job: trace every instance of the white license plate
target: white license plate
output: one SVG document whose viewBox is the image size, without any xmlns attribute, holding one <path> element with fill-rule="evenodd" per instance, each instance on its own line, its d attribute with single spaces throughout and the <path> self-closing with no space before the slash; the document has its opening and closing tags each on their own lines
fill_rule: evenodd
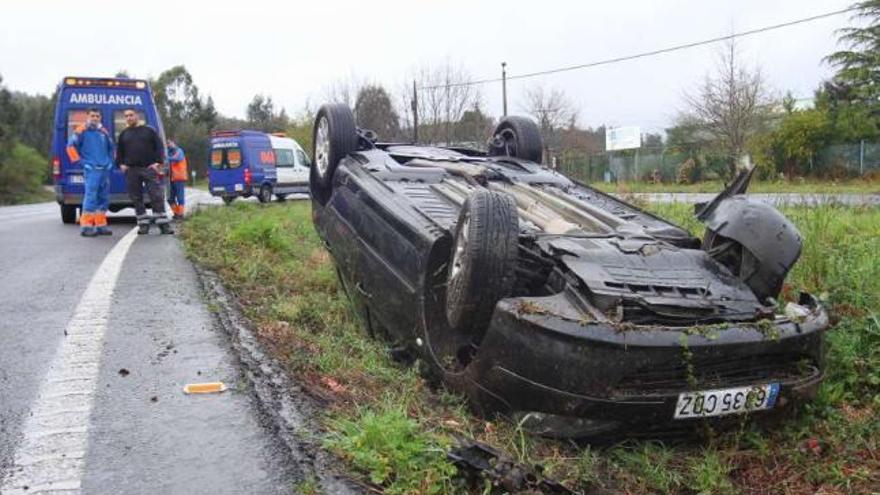
<svg viewBox="0 0 880 495">
<path fill-rule="evenodd" d="M 225 187 L 223 186 L 218 186 L 213 188 L 213 191 L 218 192 L 223 192 L 225 191 Z"/>
<path fill-rule="evenodd" d="M 241 184 L 235 184 L 234 189 L 236 191 L 243 191 L 243 187 L 245 187 Z"/>
<path fill-rule="evenodd" d="M 674 419 L 680 419 L 718 416 L 770 409 L 775 405 L 779 392 L 779 383 L 770 384 L 682 393 L 680 394 L 675 408 Z"/>
<path fill-rule="evenodd" d="M 84 182 L 84 177 L 81 175 L 70 175 L 69 174 L 68 179 L 71 184 L 83 184 Z"/>
</svg>

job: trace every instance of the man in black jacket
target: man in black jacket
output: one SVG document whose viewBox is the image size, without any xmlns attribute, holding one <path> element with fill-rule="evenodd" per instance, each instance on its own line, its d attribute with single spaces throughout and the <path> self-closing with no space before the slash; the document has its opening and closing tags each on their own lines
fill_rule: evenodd
<svg viewBox="0 0 880 495">
<path fill-rule="evenodd" d="M 163 234 L 174 234 L 165 213 L 165 201 L 160 179 L 164 160 L 165 147 L 156 131 L 150 127 L 140 123 L 137 112 L 133 109 L 125 109 L 124 116 L 127 126 L 119 136 L 117 142 L 117 163 L 126 176 L 126 184 L 128 192 L 135 206 L 138 226 L 138 234 L 148 234 L 150 227 L 150 217 L 146 212 L 143 195 L 144 185 L 148 192 L 155 221 Z"/>
</svg>

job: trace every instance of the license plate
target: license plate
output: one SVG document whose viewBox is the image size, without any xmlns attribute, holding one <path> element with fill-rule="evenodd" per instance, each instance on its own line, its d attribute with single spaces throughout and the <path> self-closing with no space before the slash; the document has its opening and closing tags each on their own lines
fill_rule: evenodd
<svg viewBox="0 0 880 495">
<path fill-rule="evenodd" d="M 216 186 L 218 187 L 213 187 L 213 189 L 212 190 L 216 192 L 223 192 L 225 191 L 225 187 L 223 186 Z"/>
<path fill-rule="evenodd" d="M 243 185 L 241 184 L 235 184 L 234 189 L 236 191 L 243 191 Z"/>
<path fill-rule="evenodd" d="M 81 175 L 70 175 L 69 174 L 68 179 L 71 184 L 83 184 L 84 182 L 84 177 Z"/>
<path fill-rule="evenodd" d="M 771 384 L 681 393 L 676 404 L 674 419 L 681 419 L 718 416 L 770 409 L 775 405 L 779 391 L 779 383 Z"/>
</svg>

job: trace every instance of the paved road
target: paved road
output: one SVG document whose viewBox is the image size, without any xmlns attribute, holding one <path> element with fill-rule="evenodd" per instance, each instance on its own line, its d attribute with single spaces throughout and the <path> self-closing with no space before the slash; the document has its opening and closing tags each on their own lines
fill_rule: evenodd
<svg viewBox="0 0 880 495">
<path fill-rule="evenodd" d="M 285 449 L 262 423 L 225 338 L 216 328 L 201 298 L 194 269 L 185 258 L 180 243 L 172 236 L 136 236 L 130 210 L 111 216 L 112 237 L 89 239 L 78 237 L 78 227 L 61 224 L 58 206 L 53 203 L 0 208 L 0 423 L 0 494 L 36 493 L 290 493 L 303 475 L 289 459 Z M 185 383 L 223 380 L 231 389 L 223 394 L 194 396 L 181 393 Z M 211 203 L 204 193 L 193 191 L 190 198 Z"/>
</svg>

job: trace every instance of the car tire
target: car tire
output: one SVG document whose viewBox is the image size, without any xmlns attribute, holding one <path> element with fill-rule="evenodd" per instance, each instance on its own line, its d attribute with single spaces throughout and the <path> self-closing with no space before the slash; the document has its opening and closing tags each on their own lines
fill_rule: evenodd
<svg viewBox="0 0 880 495">
<path fill-rule="evenodd" d="M 273 193 L 272 190 L 272 186 L 268 184 L 263 184 L 260 189 L 257 198 L 260 203 L 268 203 L 271 201 Z"/>
<path fill-rule="evenodd" d="M 519 235 L 518 214 L 514 200 L 510 195 L 493 191 L 479 190 L 468 197 L 463 206 L 455 229 L 446 288 L 446 312 L 449 325 L 455 330 L 478 336 L 488 326 L 498 300 L 511 296 L 514 287 Z"/>
<path fill-rule="evenodd" d="M 77 220 L 77 207 L 73 205 L 65 205 L 60 205 L 61 217 L 63 224 L 75 224 Z"/>
<path fill-rule="evenodd" d="M 286 201 L 287 194 L 276 194 L 276 198 L 278 202 L 282 202 Z"/>
<path fill-rule="evenodd" d="M 233 196 L 226 196 L 222 197 L 222 199 L 225 204 L 226 205 L 230 205 L 236 198 Z"/>
<path fill-rule="evenodd" d="M 316 115 L 313 134 L 312 164 L 310 168 L 310 182 L 313 192 L 317 189 L 322 192 L 329 190 L 332 184 L 333 175 L 340 160 L 357 149 L 358 139 L 355 121 L 352 111 L 346 104 L 326 104 L 321 107 Z"/>
<path fill-rule="evenodd" d="M 541 163 L 543 155 L 543 143 L 540 130 L 535 122 L 529 118 L 517 116 L 509 116 L 503 118 L 496 127 L 493 136 L 493 144 L 490 148 L 490 154 L 497 156 L 509 156 L 537 163 Z"/>
</svg>

